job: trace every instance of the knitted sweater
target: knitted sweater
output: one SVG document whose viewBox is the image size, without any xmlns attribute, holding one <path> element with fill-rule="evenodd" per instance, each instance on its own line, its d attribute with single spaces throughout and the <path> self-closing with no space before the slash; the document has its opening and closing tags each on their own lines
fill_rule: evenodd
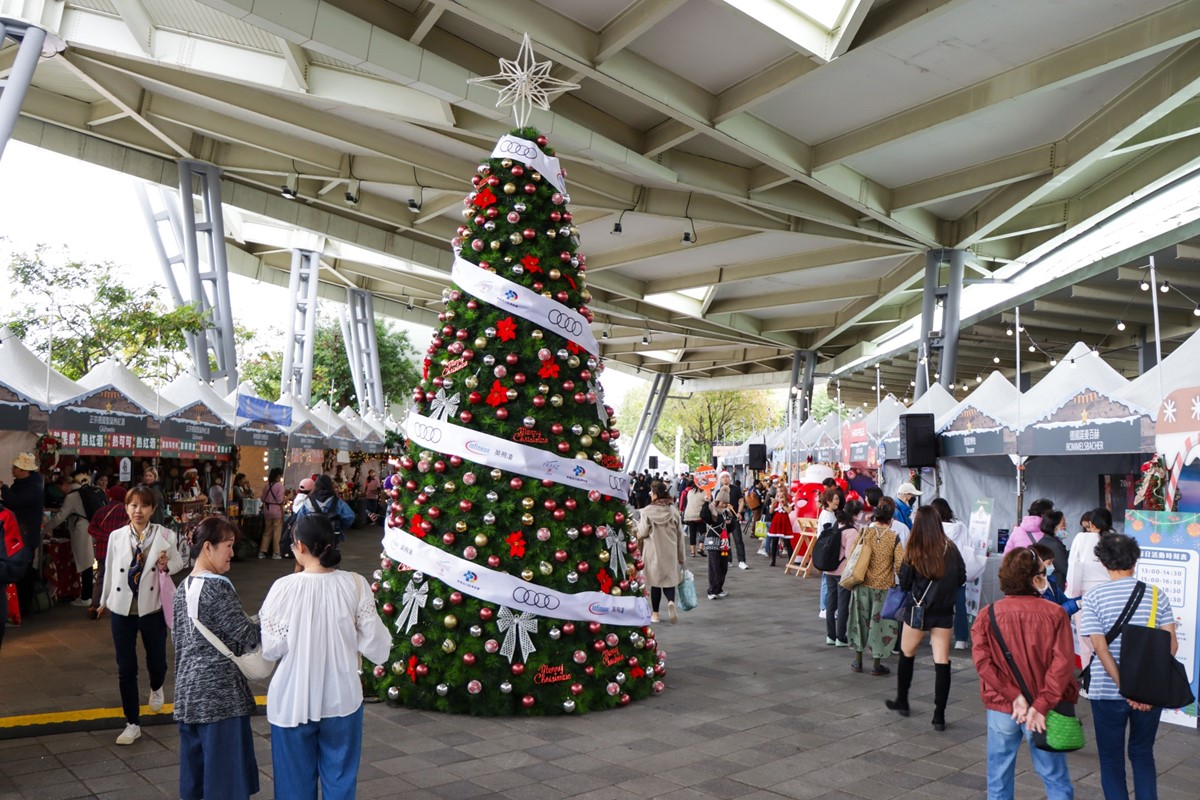
<svg viewBox="0 0 1200 800">
<path fill-rule="evenodd" d="M 864 529 L 859 535 L 859 540 L 864 540 L 871 546 L 872 554 L 867 573 L 863 583 L 870 588 L 880 590 L 887 589 L 895 584 L 897 574 L 903 561 L 904 549 L 899 543 L 898 536 L 889 528 L 883 528 L 873 525 Z"/>
<path fill-rule="evenodd" d="M 248 682 L 233 661 L 218 652 L 195 627 L 188 614 L 186 598 L 187 582 L 193 580 L 203 580 L 198 611 L 199 620 L 235 654 L 241 655 L 261 642 L 260 627 L 246 616 L 236 592 L 229 580 L 218 578 L 202 579 L 189 576 L 179 586 L 174 598 L 175 695 L 174 702 L 174 720 L 189 724 L 205 724 L 254 713 L 256 704 Z"/>
</svg>

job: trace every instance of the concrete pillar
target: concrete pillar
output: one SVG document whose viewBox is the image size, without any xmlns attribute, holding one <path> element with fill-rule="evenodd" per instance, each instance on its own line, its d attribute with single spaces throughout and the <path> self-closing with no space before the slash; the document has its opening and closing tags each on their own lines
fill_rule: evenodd
<svg viewBox="0 0 1200 800">
<path fill-rule="evenodd" d="M 940 279 L 940 273 L 943 250 L 929 250 L 926 255 L 920 334 L 918 342 L 919 356 L 916 367 L 915 386 L 913 394 L 914 401 L 920 398 L 928 388 L 928 377 L 930 370 L 920 361 L 920 357 L 931 358 L 930 336 L 936 309 L 936 302 Z"/>
<path fill-rule="evenodd" d="M 20 115 L 20 110 L 30 85 L 47 38 L 46 30 L 12 18 L 0 17 L 0 47 L 8 37 L 19 43 L 19 48 L 11 70 L 6 80 L 0 82 L 0 155 L 1 159 Z"/>
<path fill-rule="evenodd" d="M 960 304 L 964 273 L 965 251 L 960 249 L 949 250 L 949 271 L 944 295 L 942 321 L 941 356 L 939 360 L 940 383 L 944 389 L 957 383 L 956 377 L 958 342 L 960 331 Z"/>
<path fill-rule="evenodd" d="M 804 363 L 802 376 L 800 380 L 800 392 L 799 396 L 800 406 L 799 422 L 803 423 L 810 418 L 815 379 L 816 351 L 809 350 L 804 352 Z"/>
</svg>

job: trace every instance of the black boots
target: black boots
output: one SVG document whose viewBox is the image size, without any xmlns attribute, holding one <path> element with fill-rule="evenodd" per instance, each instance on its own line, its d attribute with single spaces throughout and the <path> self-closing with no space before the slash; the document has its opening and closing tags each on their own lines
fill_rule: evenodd
<svg viewBox="0 0 1200 800">
<path fill-rule="evenodd" d="M 886 700 L 885 704 L 888 709 L 896 712 L 900 715 L 905 717 L 909 716 L 909 709 L 908 696 L 913 676 L 915 657 L 906 656 L 902 654 L 899 659 L 897 673 L 897 691 L 895 700 Z"/>
<path fill-rule="evenodd" d="M 935 663 L 935 688 L 934 692 L 935 708 L 932 723 L 933 729 L 940 732 L 945 730 L 945 709 L 950 691 L 951 679 L 950 663 L 942 664 Z"/>
</svg>

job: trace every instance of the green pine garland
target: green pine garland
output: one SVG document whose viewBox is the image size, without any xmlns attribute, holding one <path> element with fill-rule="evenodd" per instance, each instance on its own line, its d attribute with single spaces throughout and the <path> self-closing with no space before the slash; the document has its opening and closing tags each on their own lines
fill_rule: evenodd
<svg viewBox="0 0 1200 800">
<path fill-rule="evenodd" d="M 487 652 L 506 638 L 496 627 L 497 606 L 454 591 L 436 579 L 402 570 L 384 554 L 373 587 L 384 622 L 394 631 L 408 584 L 428 586 L 426 603 L 410 632 L 396 632 L 389 664 L 365 670 L 365 693 L 404 706 L 483 715 L 579 713 L 621 705 L 661 690 L 665 661 L 649 627 L 632 628 L 538 617 L 538 631 L 531 635 L 536 651 L 522 664 L 519 647 L 512 664 L 500 652 Z M 408 446 L 403 452 L 390 516 L 393 523 L 452 553 L 563 592 L 608 591 L 614 595 L 643 593 L 640 555 L 628 530 L 624 502 L 486 467 L 452 456 Z M 621 467 L 614 442 L 619 435 L 610 418 L 602 422 L 587 383 L 597 384 L 601 363 L 563 338 L 456 289 L 445 291 L 446 306 L 425 361 L 425 375 L 414 396 L 416 411 L 427 416 L 439 388 L 461 399 L 451 422 L 563 456 L 587 459 L 614 470 Z M 549 181 L 517 161 L 491 158 L 480 166 L 459 233 L 461 257 L 556 300 L 590 318 L 583 259 L 576 251 L 578 234 L 565 201 Z M 609 554 L 599 530 L 604 527 L 620 531 L 627 550 L 628 573 L 616 577 L 608 567 Z M 512 132 L 554 155 L 537 130 L 526 128 Z M 505 400 L 495 407 L 487 402 L 498 381 Z M 467 352 L 466 366 L 443 376 L 449 364 L 460 364 Z M 518 533 L 525 552 L 509 543 Z"/>
</svg>

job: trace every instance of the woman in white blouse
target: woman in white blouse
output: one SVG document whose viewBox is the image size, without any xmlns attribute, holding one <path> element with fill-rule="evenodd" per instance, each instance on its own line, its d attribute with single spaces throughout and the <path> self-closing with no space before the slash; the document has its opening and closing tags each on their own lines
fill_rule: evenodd
<svg viewBox="0 0 1200 800">
<path fill-rule="evenodd" d="M 1074 537 L 1069 551 L 1066 593 L 1069 598 L 1081 597 L 1097 586 L 1108 583 L 1111 579 L 1107 570 L 1096 556 L 1094 550 L 1104 533 L 1113 533 L 1111 512 L 1107 508 L 1099 507 L 1083 514 L 1080 523 L 1083 530 Z M 1077 636 L 1076 649 L 1084 664 L 1094 652 L 1089 636 Z"/>
<path fill-rule="evenodd" d="M 270 723 L 275 796 L 296 800 L 316 800 L 318 780 L 324 800 L 349 800 L 355 797 L 362 738 L 362 690 L 359 675 L 360 653 L 376 665 L 387 661 L 393 640 L 376 610 L 372 593 L 364 577 L 336 569 L 342 557 L 331 522 L 322 514 L 308 514 L 295 525 L 292 548 L 299 571 L 274 582 L 260 613 L 263 657 L 279 662 L 268 689 L 267 717 Z"/>
<path fill-rule="evenodd" d="M 138 686 L 137 639 L 140 634 L 145 649 L 150 681 L 149 709 L 157 713 L 165 703 L 163 687 L 167 670 L 166 645 L 168 630 L 159 593 L 158 572 L 177 573 L 187 565 L 179 548 L 176 534 L 163 526 L 150 522 L 155 510 L 155 492 L 149 487 L 140 485 L 128 491 L 125 501 L 130 524 L 113 531 L 109 538 L 100 608 L 111 611 L 111 629 L 117 659 L 119 687 L 127 728 L 115 740 L 118 745 L 132 745 L 140 736 L 140 699 Z"/>
</svg>

